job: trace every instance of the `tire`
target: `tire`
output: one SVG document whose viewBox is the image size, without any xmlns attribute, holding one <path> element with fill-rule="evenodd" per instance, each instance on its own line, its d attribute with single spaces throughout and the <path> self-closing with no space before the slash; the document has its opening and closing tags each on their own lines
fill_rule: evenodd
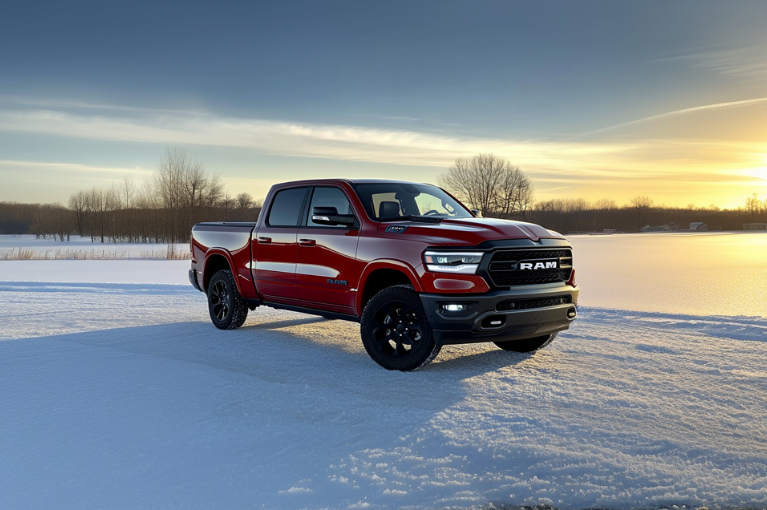
<svg viewBox="0 0 767 510">
<path fill-rule="evenodd" d="M 363 312 L 361 319 L 361 335 L 363 344 L 368 354 L 374 361 L 387 370 L 414 371 L 424 366 L 434 359 L 440 351 L 441 346 L 435 344 L 432 331 L 418 294 L 409 286 L 393 286 L 384 289 L 370 299 Z"/>
<path fill-rule="evenodd" d="M 220 270 L 214 274 L 209 283 L 207 293 L 210 318 L 213 323 L 217 328 L 225 330 L 237 329 L 242 326 L 247 317 L 248 311 L 248 306 L 246 302 L 240 295 L 237 289 L 232 272 L 228 270 Z"/>
<path fill-rule="evenodd" d="M 506 351 L 524 353 L 533 352 L 544 348 L 550 344 L 557 335 L 557 333 L 521 340 L 493 342 L 496 346 Z"/>
</svg>

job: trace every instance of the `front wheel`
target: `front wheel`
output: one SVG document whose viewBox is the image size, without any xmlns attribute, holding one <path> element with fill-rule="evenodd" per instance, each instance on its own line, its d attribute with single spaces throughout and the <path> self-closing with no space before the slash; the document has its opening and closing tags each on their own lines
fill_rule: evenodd
<svg viewBox="0 0 767 510">
<path fill-rule="evenodd" d="M 220 329 L 236 329 L 242 326 L 247 317 L 248 311 L 248 307 L 246 302 L 240 295 L 237 289 L 232 272 L 227 270 L 220 270 L 213 275 L 208 286 L 208 299 L 209 311 L 211 320 L 216 327 Z"/>
<path fill-rule="evenodd" d="M 525 353 L 537 351 L 549 345 L 557 335 L 557 333 L 556 333 L 528 339 L 496 342 L 492 342 L 500 348 L 507 351 Z"/>
<path fill-rule="evenodd" d="M 441 347 L 435 344 L 432 331 L 419 297 L 411 286 L 393 286 L 380 291 L 366 305 L 361 320 L 361 333 L 363 344 L 370 357 L 380 365 L 388 370 L 411 371 L 416 370 L 426 365 L 438 355 Z"/>
</svg>

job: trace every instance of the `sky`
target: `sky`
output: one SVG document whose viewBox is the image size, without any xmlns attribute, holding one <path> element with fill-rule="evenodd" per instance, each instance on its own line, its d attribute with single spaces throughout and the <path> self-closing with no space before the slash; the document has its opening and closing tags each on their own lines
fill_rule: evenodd
<svg viewBox="0 0 767 510">
<path fill-rule="evenodd" d="M 264 197 L 272 183 L 305 178 L 366 177 L 402 179 L 435 183 L 456 158 L 489 152 L 509 159 L 534 181 L 537 201 L 558 198 L 613 199 L 622 204 L 639 195 L 650 196 L 656 204 L 738 207 L 753 193 L 767 197 L 767 2 L 648 1 L 644 2 L 581 1 L 297 2 L 42 2 L 5 0 L 0 18 L 0 201 L 65 203 L 72 192 L 94 186 L 106 187 L 128 176 L 140 182 L 153 174 L 168 147 L 182 148 L 225 182 L 230 192 Z"/>
</svg>

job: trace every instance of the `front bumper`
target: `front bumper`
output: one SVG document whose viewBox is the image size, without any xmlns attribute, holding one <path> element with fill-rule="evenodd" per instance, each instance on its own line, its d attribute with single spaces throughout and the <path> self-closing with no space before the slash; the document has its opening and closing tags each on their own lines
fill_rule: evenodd
<svg viewBox="0 0 767 510">
<path fill-rule="evenodd" d="M 434 334 L 435 342 L 440 345 L 495 341 L 507 341 L 520 340 L 567 330 L 575 318 L 579 288 L 564 284 L 546 284 L 522 286 L 509 290 L 494 291 L 479 295 L 419 294 Z M 499 304 L 505 301 L 523 302 L 533 299 L 554 299 L 562 297 L 571 302 L 536 308 L 504 310 L 499 308 Z M 459 314 L 447 312 L 442 307 L 447 304 L 467 304 L 471 309 Z"/>
</svg>

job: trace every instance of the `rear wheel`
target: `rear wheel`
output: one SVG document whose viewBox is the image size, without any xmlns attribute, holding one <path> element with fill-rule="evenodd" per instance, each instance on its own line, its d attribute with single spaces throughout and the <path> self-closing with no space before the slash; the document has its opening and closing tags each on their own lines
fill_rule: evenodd
<svg viewBox="0 0 767 510">
<path fill-rule="evenodd" d="M 557 333 L 546 335 L 529 339 L 508 341 L 494 342 L 493 343 L 500 348 L 507 351 L 524 353 L 537 351 L 549 345 L 557 335 Z"/>
<path fill-rule="evenodd" d="M 361 334 L 364 347 L 372 359 L 387 370 L 413 371 L 427 364 L 437 356 L 441 347 L 435 344 L 431 328 L 417 293 L 410 286 L 394 286 L 382 290 L 367 303 L 361 319 Z"/>
<path fill-rule="evenodd" d="M 220 329 L 236 329 L 242 326 L 247 317 L 248 311 L 248 307 L 246 302 L 240 295 L 237 289 L 232 272 L 227 270 L 222 270 L 215 273 L 211 279 L 208 286 L 208 299 L 209 311 L 211 320 L 216 327 Z"/>
</svg>

